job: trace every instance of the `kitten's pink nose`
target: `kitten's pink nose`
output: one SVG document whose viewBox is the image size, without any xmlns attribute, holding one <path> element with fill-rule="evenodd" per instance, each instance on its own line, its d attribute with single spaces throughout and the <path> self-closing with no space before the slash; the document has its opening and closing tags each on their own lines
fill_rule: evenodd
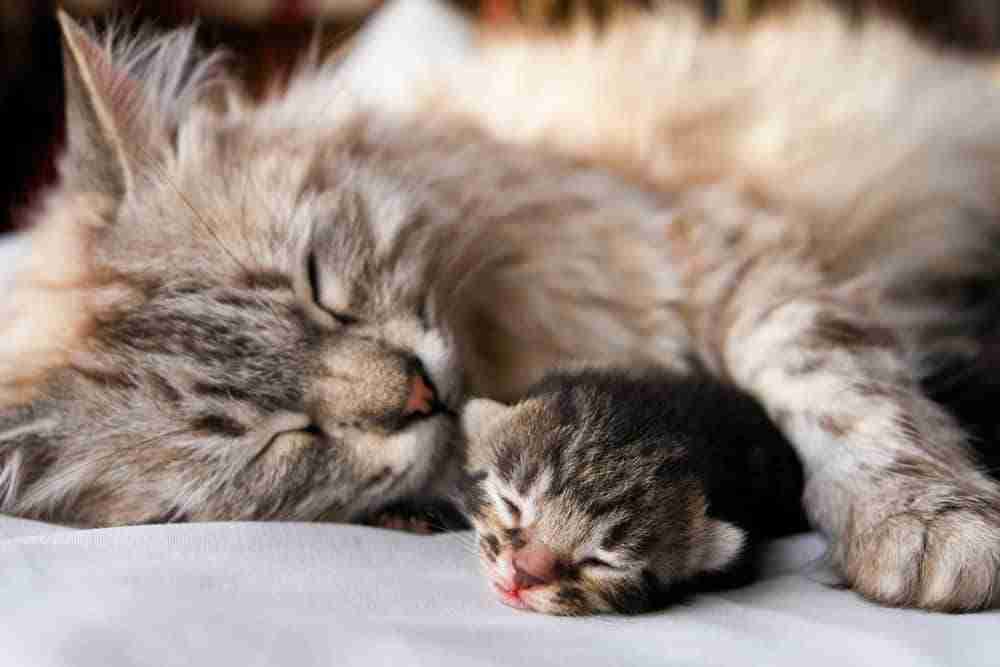
<svg viewBox="0 0 1000 667">
<path fill-rule="evenodd" d="M 535 541 L 528 544 L 514 553 L 513 559 L 514 571 L 514 589 L 521 589 L 544 585 L 555 580 L 558 559 L 556 553 L 543 543 Z"/>
<path fill-rule="evenodd" d="M 436 397 L 434 392 L 423 377 L 421 373 L 417 373 L 414 377 L 411 384 L 410 394 L 403 410 L 404 416 L 410 416 L 414 414 L 418 414 L 430 415 L 434 410 L 434 405 L 436 401 Z"/>
</svg>

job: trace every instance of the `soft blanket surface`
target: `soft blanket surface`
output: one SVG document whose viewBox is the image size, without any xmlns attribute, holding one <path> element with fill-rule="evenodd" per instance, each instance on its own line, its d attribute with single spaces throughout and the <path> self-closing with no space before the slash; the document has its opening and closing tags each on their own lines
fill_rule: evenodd
<svg viewBox="0 0 1000 667">
<path fill-rule="evenodd" d="M 128 665 L 297 665 L 425 665 L 438 667 L 574 665 L 831 665 L 996 665 L 1000 651 L 999 612 L 954 617 L 880 608 L 820 583 L 812 572 L 824 545 L 817 536 L 807 535 L 781 540 L 768 550 L 763 580 L 748 588 L 697 597 L 689 604 L 642 617 L 554 618 L 507 609 L 488 592 L 475 559 L 457 535 L 419 536 L 357 526 L 310 524 L 200 524 L 73 530 L 10 518 L 0 519 L 0 665 L 37 667 L 114 667 Z"/>
</svg>

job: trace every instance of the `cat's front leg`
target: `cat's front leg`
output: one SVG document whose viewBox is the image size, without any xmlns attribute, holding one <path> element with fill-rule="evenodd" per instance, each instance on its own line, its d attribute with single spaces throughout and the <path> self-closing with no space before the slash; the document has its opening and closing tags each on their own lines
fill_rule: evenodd
<svg viewBox="0 0 1000 667">
<path fill-rule="evenodd" d="M 757 395 L 794 445 L 806 469 L 804 502 L 811 521 L 831 539 L 833 559 L 851 586 L 864 596 L 885 604 L 954 612 L 979 609 L 996 604 L 1000 596 L 1000 487 L 977 468 L 962 431 L 952 418 L 923 394 L 911 371 L 904 362 L 895 336 L 844 299 L 824 294 L 760 302 L 732 303 L 721 361 L 734 380 Z"/>
</svg>

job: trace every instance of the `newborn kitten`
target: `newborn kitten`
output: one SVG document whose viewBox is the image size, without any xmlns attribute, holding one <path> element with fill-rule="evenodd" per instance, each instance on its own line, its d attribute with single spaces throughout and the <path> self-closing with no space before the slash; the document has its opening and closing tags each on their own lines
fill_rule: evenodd
<svg viewBox="0 0 1000 667">
<path fill-rule="evenodd" d="M 468 515 L 478 534 L 481 559 L 494 591 L 507 606 L 553 614 L 574 615 L 603 612 L 638 613 L 664 606 L 692 590 L 734 585 L 750 579 L 752 547 L 762 538 L 805 528 L 800 502 L 803 486 L 802 470 L 793 450 L 753 398 L 708 376 L 686 377 L 660 370 L 587 370 L 551 374 L 511 408 L 487 399 L 471 400 L 461 417 L 470 442 L 469 481 L 464 497 Z"/>
</svg>

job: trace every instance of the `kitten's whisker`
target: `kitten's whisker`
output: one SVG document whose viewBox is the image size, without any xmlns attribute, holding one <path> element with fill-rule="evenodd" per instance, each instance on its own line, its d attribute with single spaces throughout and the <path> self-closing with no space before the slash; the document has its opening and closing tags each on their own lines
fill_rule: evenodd
<svg viewBox="0 0 1000 667">
<path fill-rule="evenodd" d="M 460 538 L 456 538 L 456 540 L 462 547 L 466 549 L 471 553 L 478 555 L 480 550 L 477 544 L 465 540 Z"/>
<path fill-rule="evenodd" d="M 458 542 L 459 546 L 469 553 L 475 556 L 479 556 L 478 545 L 466 540 L 468 539 L 455 533 L 443 533 L 447 538 Z"/>
</svg>

